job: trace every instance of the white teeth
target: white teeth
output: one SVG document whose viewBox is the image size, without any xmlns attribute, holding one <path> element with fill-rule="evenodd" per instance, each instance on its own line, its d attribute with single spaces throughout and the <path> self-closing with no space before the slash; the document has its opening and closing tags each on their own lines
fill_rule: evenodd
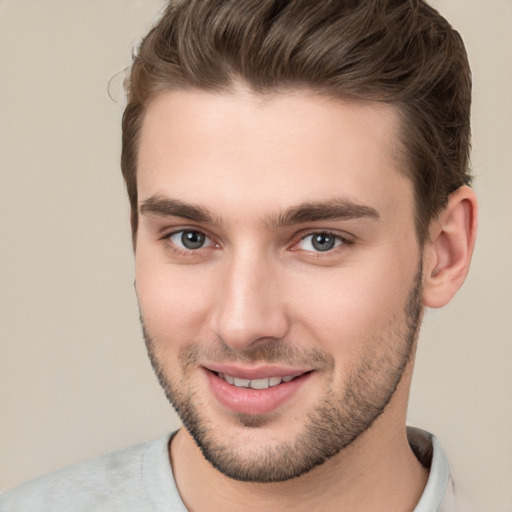
<svg viewBox="0 0 512 512">
<path fill-rule="evenodd" d="M 280 384 L 289 382 L 297 376 L 273 377 L 257 379 L 247 379 L 239 378 L 224 374 L 220 373 L 219 372 L 218 376 L 223 379 L 230 384 L 239 387 L 255 389 L 260 390 L 279 385 Z"/>
<path fill-rule="evenodd" d="M 269 386 L 274 386 L 279 385 L 282 381 L 281 377 L 270 377 L 269 380 Z"/>
<path fill-rule="evenodd" d="M 269 378 L 264 378 L 260 379 L 254 379 L 250 381 L 250 387 L 253 389 L 265 389 L 269 387 Z"/>
<path fill-rule="evenodd" d="M 248 379 L 243 379 L 235 377 L 234 378 L 234 385 L 238 387 L 249 387 L 249 385 L 251 381 Z"/>
</svg>

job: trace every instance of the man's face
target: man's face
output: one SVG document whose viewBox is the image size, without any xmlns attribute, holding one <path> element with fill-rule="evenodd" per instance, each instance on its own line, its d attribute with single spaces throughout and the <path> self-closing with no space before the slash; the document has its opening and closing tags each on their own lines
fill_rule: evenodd
<svg viewBox="0 0 512 512">
<path fill-rule="evenodd" d="M 139 223 L 136 253 L 136 287 L 148 350 L 162 386 L 207 460 L 229 477 L 251 481 L 280 481 L 302 474 L 337 453 L 361 435 L 386 408 L 405 370 L 421 317 L 421 256 L 415 235 L 412 184 L 401 172 L 396 145 L 398 116 L 389 105 L 341 103 L 304 92 L 258 97 L 242 89 L 221 95 L 192 90 L 162 94 L 149 106 L 142 128 L 138 163 Z"/>
</svg>

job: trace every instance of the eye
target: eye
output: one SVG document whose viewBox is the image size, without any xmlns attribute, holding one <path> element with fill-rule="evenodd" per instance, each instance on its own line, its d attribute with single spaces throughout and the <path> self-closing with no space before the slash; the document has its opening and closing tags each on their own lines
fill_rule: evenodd
<svg viewBox="0 0 512 512">
<path fill-rule="evenodd" d="M 211 246 L 213 244 L 212 240 L 203 233 L 199 231 L 193 230 L 182 230 L 171 234 L 168 238 L 173 244 L 180 249 L 191 250 L 195 250 Z"/>
<path fill-rule="evenodd" d="M 297 244 L 297 248 L 305 251 L 324 252 L 329 251 L 345 243 L 345 241 L 342 237 L 326 232 L 318 232 L 306 236 Z"/>
</svg>

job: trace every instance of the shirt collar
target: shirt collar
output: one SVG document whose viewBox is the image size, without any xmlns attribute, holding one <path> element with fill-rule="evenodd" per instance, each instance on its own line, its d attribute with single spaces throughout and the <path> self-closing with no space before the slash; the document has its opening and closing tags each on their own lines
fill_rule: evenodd
<svg viewBox="0 0 512 512">
<path fill-rule="evenodd" d="M 446 494 L 447 489 L 450 482 L 450 472 L 447 458 L 439 442 L 435 436 L 423 430 L 412 427 L 407 427 L 407 435 L 411 448 L 422 465 L 430 469 L 428 480 L 422 495 L 413 512 L 435 512 L 439 511 Z"/>
</svg>

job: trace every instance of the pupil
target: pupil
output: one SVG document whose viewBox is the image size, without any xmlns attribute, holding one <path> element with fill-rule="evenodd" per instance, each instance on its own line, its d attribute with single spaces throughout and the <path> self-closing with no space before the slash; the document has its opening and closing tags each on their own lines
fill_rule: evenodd
<svg viewBox="0 0 512 512">
<path fill-rule="evenodd" d="M 320 233 L 313 236 L 312 240 L 312 244 L 315 249 L 319 251 L 325 251 L 329 250 L 333 248 L 335 244 L 335 239 L 331 235 L 325 234 Z"/>
<path fill-rule="evenodd" d="M 203 246 L 205 237 L 202 233 L 194 231 L 184 231 L 181 237 L 182 242 L 185 247 L 189 249 L 197 249 Z"/>
</svg>

